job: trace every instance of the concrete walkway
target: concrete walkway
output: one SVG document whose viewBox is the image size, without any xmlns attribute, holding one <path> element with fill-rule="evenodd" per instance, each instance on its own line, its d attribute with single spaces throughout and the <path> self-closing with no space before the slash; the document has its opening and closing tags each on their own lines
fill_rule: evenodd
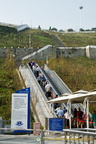
<svg viewBox="0 0 96 144">
<path fill-rule="evenodd" d="M 65 140 L 63 140 L 64 136 L 59 134 L 51 135 L 46 135 L 45 137 L 46 141 L 45 139 L 44 143 L 41 143 L 40 138 L 40 136 L 39 135 L 35 135 L 31 134 L 32 135 L 0 135 L 0 144 L 63 144 L 65 143 Z M 80 143 L 81 144 L 83 144 L 82 139 Z M 86 141 L 84 144 L 88 144 Z M 96 139 L 94 143 L 95 144 L 96 144 Z M 75 144 L 78 144 L 78 140 L 77 143 Z M 67 143 L 69 143 L 68 141 Z"/>
<path fill-rule="evenodd" d="M 29 135 L 0 135 L 0 144 L 41 144 L 40 140 L 40 136 L 36 135 L 38 136 L 34 136 L 32 133 L 29 137 Z M 63 143 L 59 141 L 55 141 L 51 139 L 53 138 L 51 137 L 47 140 L 45 140 L 44 144 L 61 144 Z"/>
</svg>

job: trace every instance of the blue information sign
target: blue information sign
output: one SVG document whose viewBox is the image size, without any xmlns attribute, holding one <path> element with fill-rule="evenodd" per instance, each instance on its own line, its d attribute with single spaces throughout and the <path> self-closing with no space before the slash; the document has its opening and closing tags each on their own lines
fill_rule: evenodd
<svg viewBox="0 0 96 144">
<path fill-rule="evenodd" d="M 49 130 L 56 131 L 62 131 L 64 128 L 64 124 L 65 126 L 64 122 L 65 124 L 64 118 L 50 118 L 49 121 Z"/>
</svg>

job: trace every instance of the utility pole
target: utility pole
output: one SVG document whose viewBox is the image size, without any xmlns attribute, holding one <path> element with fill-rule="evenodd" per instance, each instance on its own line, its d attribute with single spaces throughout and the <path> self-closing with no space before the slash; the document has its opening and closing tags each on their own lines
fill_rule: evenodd
<svg viewBox="0 0 96 144">
<path fill-rule="evenodd" d="M 31 34 L 29 34 L 29 48 L 31 48 Z"/>
<path fill-rule="evenodd" d="M 80 11 L 80 28 L 82 28 L 82 17 L 81 19 L 82 15 L 81 17 L 81 11 L 83 8 L 83 6 L 81 6 L 79 7 Z"/>
</svg>

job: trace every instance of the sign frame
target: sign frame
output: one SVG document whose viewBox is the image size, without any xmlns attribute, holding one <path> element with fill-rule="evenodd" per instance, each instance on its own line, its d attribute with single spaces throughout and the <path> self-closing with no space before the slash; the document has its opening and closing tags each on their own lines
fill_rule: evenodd
<svg viewBox="0 0 96 144">
<path fill-rule="evenodd" d="M 17 93 L 18 96 L 23 95 L 24 96 L 25 95 L 26 96 L 26 100 L 23 100 L 26 102 L 25 107 L 26 105 L 26 109 L 25 109 L 27 117 L 26 118 L 26 124 L 25 129 L 30 129 L 30 88 L 24 88 L 26 89 L 22 89 L 20 90 L 15 92 L 13 95 L 16 95 Z M 14 134 L 15 133 L 27 132 L 30 136 L 30 131 L 28 130 L 20 130 L 16 129 L 18 130 L 14 130 Z M 12 116 L 11 118 L 11 124 L 12 122 Z M 18 123 L 21 124 L 21 122 Z"/>
</svg>

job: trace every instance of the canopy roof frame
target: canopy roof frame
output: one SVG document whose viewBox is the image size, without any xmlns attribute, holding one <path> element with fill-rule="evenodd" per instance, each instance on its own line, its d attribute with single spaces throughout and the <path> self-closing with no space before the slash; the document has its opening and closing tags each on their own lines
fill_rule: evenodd
<svg viewBox="0 0 96 144">
<path fill-rule="evenodd" d="M 93 92 L 89 92 L 82 94 L 83 93 L 79 94 L 72 94 L 74 95 L 70 94 L 68 96 L 64 96 L 53 99 L 47 102 L 50 103 L 62 103 L 66 102 L 68 106 L 69 114 L 69 125 L 71 130 L 71 104 L 76 102 L 77 104 L 78 102 L 77 100 L 80 98 L 82 99 L 79 101 L 80 102 L 81 100 L 84 105 L 84 113 L 85 113 L 87 117 L 86 121 L 87 125 L 87 128 L 89 128 L 89 103 L 91 99 L 96 99 L 96 91 Z M 75 98 L 75 102 L 74 100 Z"/>
</svg>

